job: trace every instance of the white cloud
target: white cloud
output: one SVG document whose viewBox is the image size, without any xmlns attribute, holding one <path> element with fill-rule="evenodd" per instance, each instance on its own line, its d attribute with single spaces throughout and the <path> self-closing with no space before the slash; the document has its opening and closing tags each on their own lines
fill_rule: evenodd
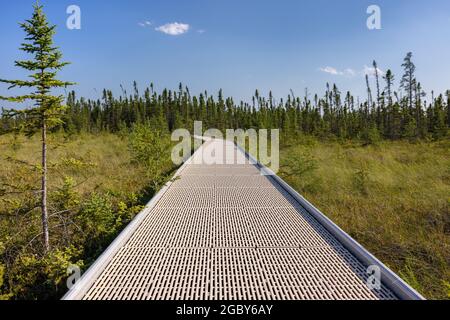
<svg viewBox="0 0 450 320">
<path fill-rule="evenodd" d="M 169 23 L 155 28 L 155 30 L 169 35 L 175 36 L 183 34 L 189 31 L 191 25 L 182 23 L 174 22 L 176 23 Z"/>
<path fill-rule="evenodd" d="M 149 21 L 142 21 L 144 22 L 140 22 L 137 24 L 141 27 L 148 27 L 152 25 L 153 24 Z"/>
<path fill-rule="evenodd" d="M 368 75 L 372 77 L 375 76 L 375 69 L 366 65 L 365 65 L 363 70 L 359 71 L 356 70 L 351 68 L 348 68 L 342 71 L 330 66 L 319 68 L 320 71 L 333 75 L 340 76 L 345 76 L 349 77 L 362 76 Z M 385 74 L 383 70 L 377 68 L 379 76 L 383 76 Z"/>
<path fill-rule="evenodd" d="M 366 65 L 365 64 L 364 69 L 362 72 L 364 75 L 375 76 L 375 68 L 373 67 L 369 67 Z M 384 75 L 384 71 L 378 68 L 377 69 L 378 73 L 381 77 L 382 76 Z"/>
<path fill-rule="evenodd" d="M 206 32 L 207 31 L 203 29 L 199 29 L 198 31 L 197 29 L 197 33 L 202 34 Z"/>
<path fill-rule="evenodd" d="M 325 67 L 319 68 L 319 70 L 325 73 L 332 74 L 332 75 L 347 76 L 353 77 L 353 76 L 357 75 L 357 72 L 354 70 L 350 68 L 348 68 L 343 71 L 341 71 L 333 67 L 329 66 Z"/>
<path fill-rule="evenodd" d="M 331 74 L 334 75 L 343 75 L 343 72 L 338 71 L 337 69 L 333 67 L 328 66 L 326 67 L 319 68 L 319 70 L 325 73 Z"/>
</svg>

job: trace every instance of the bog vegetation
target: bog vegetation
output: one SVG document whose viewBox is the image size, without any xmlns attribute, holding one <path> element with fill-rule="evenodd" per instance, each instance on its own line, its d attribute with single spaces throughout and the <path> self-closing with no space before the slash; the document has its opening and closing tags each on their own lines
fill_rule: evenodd
<svg viewBox="0 0 450 320">
<path fill-rule="evenodd" d="M 49 96 L 51 87 L 69 84 L 54 80 L 44 83 L 61 68 L 59 53 L 50 52 L 47 57 L 36 56 L 34 60 L 17 64 L 35 72 L 45 65 L 53 69 L 39 81 L 39 71 L 30 86 L 38 89 L 33 95 L 25 96 L 36 103 L 35 107 L 19 112 L 3 111 L 0 126 L 0 299 L 58 298 L 66 291 L 66 268 L 72 263 L 87 268 L 169 177 L 174 169 L 170 159 L 170 131 L 179 128 L 193 129 L 193 121 L 202 120 L 205 128 L 281 129 L 283 176 L 354 237 L 397 271 L 411 284 L 428 297 L 448 299 L 450 278 L 450 211 L 450 142 L 450 93 L 426 96 L 416 76 L 412 53 L 408 53 L 403 62 L 404 73 L 397 82 L 392 72 L 380 73 L 377 64 L 373 62 L 374 75 L 366 76 L 367 98 L 360 102 L 349 92 L 343 93 L 334 85 L 327 84 L 322 95 L 298 97 L 292 92 L 287 98 L 276 101 L 270 92 L 267 98 L 256 91 L 250 103 L 236 102 L 221 91 L 216 96 L 205 92 L 195 96 L 181 84 L 178 89 L 156 92 L 152 83 L 141 92 L 135 82 L 131 94 L 122 88 L 122 94 L 115 97 L 112 91 L 106 89 L 98 100 L 83 99 L 73 91 L 68 93 L 63 107 L 61 98 Z M 25 31 L 30 35 L 33 25 L 41 23 L 40 32 L 32 36 L 51 38 L 55 28 L 49 27 L 41 7 L 36 7 L 33 21 Z M 17 88 L 28 83 L 4 81 Z M 9 97 L 9 101 L 24 101 L 19 97 Z M 31 38 L 38 46 L 47 43 Z M 40 135 L 32 134 L 37 129 Z"/>
<path fill-rule="evenodd" d="M 391 268 L 411 285 L 428 298 L 450 299 L 450 141 L 446 140 L 432 142 L 384 141 L 375 146 L 366 146 L 356 141 L 338 142 L 318 140 L 308 137 L 286 141 L 281 153 L 281 174 L 286 181 L 377 257 Z"/>
</svg>

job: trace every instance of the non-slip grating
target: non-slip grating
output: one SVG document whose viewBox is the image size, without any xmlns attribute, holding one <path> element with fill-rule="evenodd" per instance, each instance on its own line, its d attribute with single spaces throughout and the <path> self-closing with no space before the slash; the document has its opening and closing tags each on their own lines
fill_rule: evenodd
<svg viewBox="0 0 450 320">
<path fill-rule="evenodd" d="M 85 296 L 84 300 L 162 300 L 260 300 L 365 299 L 372 300 L 397 298 L 392 292 L 382 285 L 381 290 L 369 289 L 366 268 L 330 233 L 271 178 L 260 175 L 258 167 L 250 164 L 225 165 L 221 164 L 201 165 L 189 162 L 143 221 L 102 272 Z M 216 147 L 220 156 L 227 160 L 226 149 L 221 141 L 213 140 L 202 147 L 195 157 L 206 147 L 209 153 Z M 241 157 L 246 155 L 234 147 L 229 147 Z"/>
</svg>

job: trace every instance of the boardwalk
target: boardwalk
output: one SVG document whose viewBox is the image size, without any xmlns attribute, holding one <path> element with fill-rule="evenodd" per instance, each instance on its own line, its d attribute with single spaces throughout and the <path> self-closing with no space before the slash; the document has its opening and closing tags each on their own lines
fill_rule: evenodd
<svg viewBox="0 0 450 320">
<path fill-rule="evenodd" d="M 206 299 L 219 300 L 251 300 L 372 299 L 422 298 L 381 264 L 383 277 L 387 274 L 387 282 L 382 278 L 381 288 L 373 291 L 367 285 L 367 264 L 350 251 L 366 253 L 359 245 L 353 250 L 314 217 L 296 197 L 274 178 L 261 175 L 259 167 L 251 164 L 224 164 L 220 165 L 194 164 L 200 155 L 215 150 L 215 155 L 230 159 L 231 152 L 241 161 L 246 155 L 232 144 L 217 139 L 206 143 L 180 171 L 174 182 L 162 191 L 98 261 L 83 279 L 65 298 L 90 300 L 119 299 L 157 300 L 162 299 L 202 300 Z"/>
</svg>

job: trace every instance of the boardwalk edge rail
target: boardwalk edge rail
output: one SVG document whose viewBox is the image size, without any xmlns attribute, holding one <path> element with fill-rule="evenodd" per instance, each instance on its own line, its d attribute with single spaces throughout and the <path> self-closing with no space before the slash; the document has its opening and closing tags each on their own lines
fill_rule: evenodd
<svg viewBox="0 0 450 320">
<path fill-rule="evenodd" d="M 362 263 L 367 267 L 372 266 L 379 266 L 381 273 L 381 282 L 388 288 L 397 295 L 397 297 L 403 300 L 425 300 L 425 298 L 373 255 L 369 252 L 355 240 L 338 226 L 324 214 L 307 200 L 275 173 L 260 162 L 239 145 L 235 143 L 238 149 L 245 153 L 250 162 L 257 165 L 266 176 L 269 176 L 285 190 L 290 195 L 313 217 L 329 232 L 351 253 Z"/>
</svg>

